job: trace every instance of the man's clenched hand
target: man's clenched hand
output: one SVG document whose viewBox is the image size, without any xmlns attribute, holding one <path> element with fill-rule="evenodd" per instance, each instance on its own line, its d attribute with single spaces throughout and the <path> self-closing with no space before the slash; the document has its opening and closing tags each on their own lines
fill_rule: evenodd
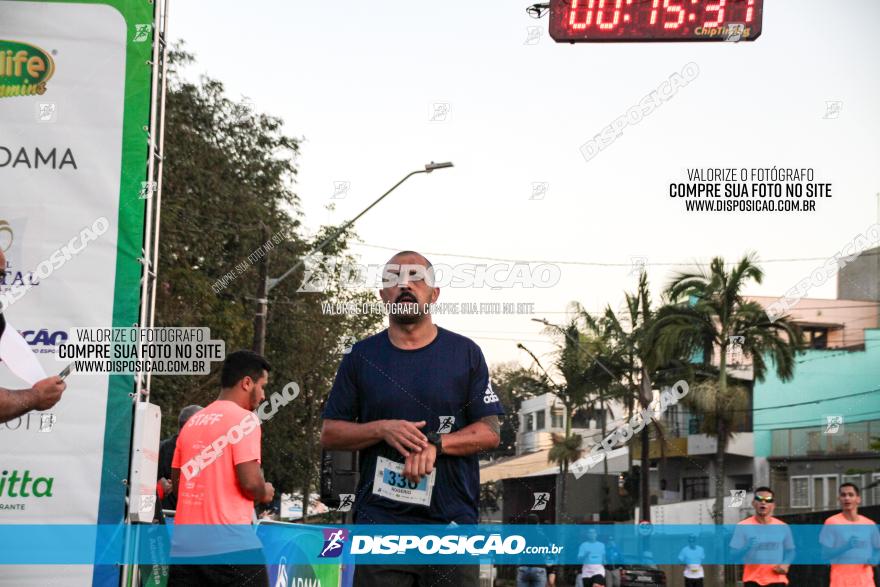
<svg viewBox="0 0 880 587">
<path fill-rule="evenodd" d="M 420 452 L 410 454 L 406 459 L 403 474 L 410 481 L 414 483 L 418 483 L 422 477 L 429 475 L 433 470 L 436 459 L 437 448 L 432 444 L 428 444 L 425 449 Z"/>
<path fill-rule="evenodd" d="M 423 450 L 428 444 L 426 438 L 419 429 L 425 426 L 426 421 L 412 422 L 405 420 L 383 420 L 380 424 L 380 428 L 383 440 L 401 453 L 404 457 L 409 458 L 411 453 L 417 453 Z"/>
<path fill-rule="evenodd" d="M 52 408 L 61 398 L 62 394 L 66 388 L 65 382 L 58 376 L 53 376 L 36 382 L 30 392 L 33 409 L 40 410 L 44 410 Z"/>
</svg>

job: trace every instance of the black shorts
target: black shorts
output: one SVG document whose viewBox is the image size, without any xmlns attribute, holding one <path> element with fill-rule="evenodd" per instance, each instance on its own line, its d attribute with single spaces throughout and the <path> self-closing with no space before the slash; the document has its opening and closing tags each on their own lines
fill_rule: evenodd
<svg viewBox="0 0 880 587">
<path fill-rule="evenodd" d="M 479 565 L 355 565 L 354 587 L 479 587 Z"/>
<path fill-rule="evenodd" d="M 269 583 L 268 571 L 265 565 L 257 564 L 171 564 L 167 586 L 170 587 L 268 587 Z M 247 552 L 235 553 L 239 555 L 248 556 Z M 201 560 L 215 557 L 203 557 Z M 222 562 L 222 555 L 217 562 Z M 260 553 L 262 559 L 262 551 L 255 551 Z"/>
<path fill-rule="evenodd" d="M 689 578 L 685 577 L 685 587 L 703 587 L 704 583 L 704 578 Z"/>
<path fill-rule="evenodd" d="M 606 585 L 606 580 L 604 575 L 595 575 L 588 578 L 584 578 L 582 582 L 584 587 L 591 587 L 594 585 Z"/>
</svg>

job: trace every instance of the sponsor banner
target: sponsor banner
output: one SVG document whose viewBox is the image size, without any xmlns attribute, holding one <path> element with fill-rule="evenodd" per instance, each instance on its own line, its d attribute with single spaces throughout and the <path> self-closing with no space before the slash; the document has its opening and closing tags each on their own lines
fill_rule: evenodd
<svg viewBox="0 0 880 587">
<path fill-rule="evenodd" d="M 58 374 L 66 366 L 54 358 L 71 328 L 85 323 L 97 327 L 132 326 L 138 319 L 144 211 L 141 186 L 146 177 L 150 99 L 153 5 L 149 0 L 41 1 L 0 0 L 0 183 L 0 245 L 7 259 L 6 274 L 0 281 L 0 305 L 7 320 L 19 332 L 47 374 Z M 72 372 L 63 399 L 48 412 L 34 412 L 0 425 L 0 526 L 21 528 L 46 524 L 75 524 L 87 529 L 122 523 L 125 509 L 125 480 L 128 476 L 133 376 L 102 373 L 88 377 Z M 53 569 L 7 567 L 0 575 L 0 585 L 53 584 L 62 573 L 67 585 L 118 585 L 119 568 L 82 566 Z M 14 390 L 30 387 L 0 363 L 0 386 Z M 97 532 L 74 531 L 79 548 L 96 551 Z"/>
<path fill-rule="evenodd" d="M 257 534 L 263 541 L 270 579 L 269 584 L 274 587 L 340 587 L 343 574 L 342 557 L 334 558 L 315 564 L 310 563 L 311 553 L 323 549 L 327 533 L 335 530 L 315 526 L 269 523 L 262 523 L 258 526 Z M 279 527 L 286 530 L 283 539 L 273 537 Z"/>
<path fill-rule="evenodd" d="M 828 564 L 829 558 L 822 548 L 843 549 L 839 555 L 848 564 L 869 564 L 877 554 L 880 541 L 876 525 L 807 525 L 763 524 L 711 526 L 703 525 L 471 525 L 467 526 L 397 525 L 319 527 L 284 524 L 261 524 L 257 526 L 225 526 L 226 530 L 255 535 L 263 544 L 263 553 L 253 551 L 250 540 L 245 551 L 229 552 L 224 559 L 237 564 L 266 564 L 276 567 L 275 576 L 324 572 L 303 570 L 305 566 L 365 564 L 477 564 L 488 558 L 495 564 L 530 565 L 583 563 L 583 551 L 597 550 L 584 544 L 608 543 L 611 537 L 626 564 L 680 564 L 681 550 L 689 545 L 692 536 L 705 553 L 704 564 L 779 564 L 787 562 L 804 565 Z M 89 564 L 107 565 L 118 564 L 162 565 L 175 563 L 175 546 L 189 543 L 208 544 L 216 541 L 218 527 L 191 525 L 183 526 L 139 525 L 131 527 L 140 549 L 126 557 L 123 547 L 123 526 L 67 525 L 0 526 L 0 565 L 19 563 L 50 565 Z M 30 481 L 25 491 L 46 491 L 46 481 Z M 216 558 L 187 557 L 186 564 L 209 563 Z M 10 492 L 8 479 L 0 488 Z M 22 491 L 21 480 L 12 491 Z"/>
</svg>

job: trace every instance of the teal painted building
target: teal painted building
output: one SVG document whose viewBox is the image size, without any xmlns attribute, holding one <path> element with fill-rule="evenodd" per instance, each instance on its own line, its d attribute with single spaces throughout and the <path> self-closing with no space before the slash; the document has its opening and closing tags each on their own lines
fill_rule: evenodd
<svg viewBox="0 0 880 587">
<path fill-rule="evenodd" d="M 791 512 L 826 510 L 836 506 L 837 484 L 844 482 L 854 482 L 862 488 L 880 480 L 880 454 L 870 449 L 871 438 L 880 438 L 880 328 L 864 329 L 864 345 L 853 349 L 811 349 L 798 356 L 794 378 L 783 384 L 769 368 L 765 382 L 755 382 L 753 401 L 754 448 L 756 460 L 767 459 L 770 484 L 778 494 L 778 509 Z M 880 504 L 880 486 L 867 490 L 863 496 L 863 504 Z"/>
</svg>

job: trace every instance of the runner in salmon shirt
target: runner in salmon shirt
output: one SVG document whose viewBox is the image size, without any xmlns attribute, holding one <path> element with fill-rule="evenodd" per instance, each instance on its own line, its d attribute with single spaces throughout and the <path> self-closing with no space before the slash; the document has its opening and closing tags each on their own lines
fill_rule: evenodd
<svg viewBox="0 0 880 587">
<path fill-rule="evenodd" d="M 823 557 L 831 561 L 830 587 L 875 587 L 874 574 L 871 565 L 876 563 L 878 550 L 880 552 L 880 534 L 874 521 L 857 513 L 861 503 L 860 490 L 855 484 L 845 483 L 839 487 L 839 500 L 842 512 L 832 516 L 827 519 L 820 535 L 820 542 L 823 548 Z"/>
<path fill-rule="evenodd" d="M 775 508 L 773 491 L 768 487 L 760 487 L 755 490 L 753 502 L 756 514 L 737 524 L 730 544 L 735 556 L 744 556 L 745 560 L 743 578 L 744 587 L 758 587 L 789 585 L 787 574 L 795 553 L 793 538 L 789 526 L 771 515 Z"/>
<path fill-rule="evenodd" d="M 259 419 L 253 411 L 266 399 L 263 389 L 268 381 L 269 364 L 261 355 L 243 349 L 226 356 L 221 374 L 221 390 L 218 399 L 192 416 L 179 432 L 172 464 L 172 483 L 178 499 L 172 543 L 172 563 L 168 587 L 267 586 L 269 581 L 260 542 L 251 526 L 254 517 L 254 502 L 270 503 L 275 495 L 273 485 L 264 480 L 261 469 L 261 431 Z"/>
</svg>

